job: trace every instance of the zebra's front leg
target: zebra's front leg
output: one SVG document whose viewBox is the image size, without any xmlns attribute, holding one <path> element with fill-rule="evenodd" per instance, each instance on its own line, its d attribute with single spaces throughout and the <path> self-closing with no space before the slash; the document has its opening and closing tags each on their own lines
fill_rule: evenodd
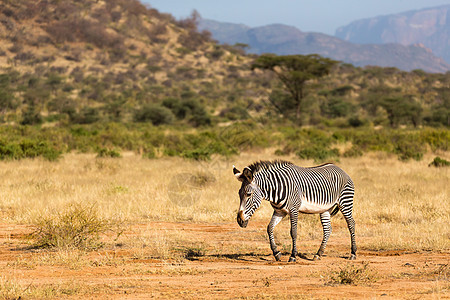
<svg viewBox="0 0 450 300">
<path fill-rule="evenodd" d="M 314 257 L 314 260 L 319 260 L 323 254 L 327 244 L 327 242 L 331 234 L 332 230 L 331 223 L 331 218 L 330 213 L 331 212 L 327 211 L 325 212 L 320 214 L 320 217 L 323 228 L 323 239 L 320 247 L 317 253 Z"/>
<path fill-rule="evenodd" d="M 274 256 L 277 261 L 280 261 L 281 256 L 281 252 L 277 250 L 277 246 L 275 242 L 274 237 L 273 231 L 275 226 L 286 216 L 286 213 L 274 210 L 271 220 L 267 228 L 267 232 L 269 237 L 270 246 Z"/>
</svg>

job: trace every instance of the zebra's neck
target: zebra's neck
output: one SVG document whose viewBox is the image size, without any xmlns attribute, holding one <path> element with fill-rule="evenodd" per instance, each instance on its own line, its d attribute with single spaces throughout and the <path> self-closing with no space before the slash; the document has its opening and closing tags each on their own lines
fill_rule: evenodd
<svg viewBox="0 0 450 300">
<path fill-rule="evenodd" d="M 264 199 L 268 201 L 275 207 L 279 207 L 285 204 L 286 201 L 290 195 L 292 188 L 291 183 L 283 172 L 280 172 L 276 170 L 266 170 L 256 173 L 255 178 L 256 182 L 260 188 Z"/>
</svg>

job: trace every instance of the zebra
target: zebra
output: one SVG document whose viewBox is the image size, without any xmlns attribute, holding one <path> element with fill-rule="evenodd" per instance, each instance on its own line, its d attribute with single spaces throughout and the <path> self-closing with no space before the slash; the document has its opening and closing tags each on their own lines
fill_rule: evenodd
<svg viewBox="0 0 450 300">
<path fill-rule="evenodd" d="M 354 184 L 350 177 L 341 169 L 335 165 L 330 163 L 307 168 L 297 166 L 288 161 L 276 160 L 274 161 L 258 161 L 244 168 L 241 173 L 233 164 L 233 172 L 237 179 L 243 183 L 239 191 L 240 201 L 240 206 L 237 216 L 237 221 L 240 227 L 245 228 L 254 212 L 259 208 L 263 199 L 269 201 L 274 210 L 273 214 L 267 229 L 271 249 L 276 260 L 280 261 L 281 253 L 277 249 L 273 232 L 274 228 L 285 216 L 289 214 L 291 227 L 290 232 L 292 240 L 292 251 L 288 262 L 295 262 L 297 254 L 296 242 L 297 238 L 297 231 L 298 213 L 319 214 L 323 229 L 323 238 L 319 249 L 314 256 L 314 260 L 320 259 L 323 254 L 332 230 L 330 217 L 341 211 L 347 223 L 351 239 L 351 251 L 350 260 L 356 259 L 355 222 L 352 215 L 353 208 Z"/>
</svg>

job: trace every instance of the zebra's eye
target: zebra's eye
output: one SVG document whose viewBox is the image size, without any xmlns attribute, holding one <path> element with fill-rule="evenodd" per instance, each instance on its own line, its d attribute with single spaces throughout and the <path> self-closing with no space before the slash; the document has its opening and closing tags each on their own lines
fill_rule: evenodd
<svg viewBox="0 0 450 300">
<path fill-rule="evenodd" d="M 246 196 L 249 197 L 253 194 L 250 192 L 251 193 L 247 193 Z"/>
</svg>

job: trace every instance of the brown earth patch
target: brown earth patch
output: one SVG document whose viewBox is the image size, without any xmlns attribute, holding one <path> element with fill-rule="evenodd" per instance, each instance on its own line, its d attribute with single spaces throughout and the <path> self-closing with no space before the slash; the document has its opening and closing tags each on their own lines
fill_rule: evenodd
<svg viewBox="0 0 450 300">
<path fill-rule="evenodd" d="M 296 263 L 286 263 L 290 253 L 284 249 L 281 263 L 274 261 L 264 234 L 265 224 L 255 222 L 251 230 L 243 230 L 233 223 L 223 223 L 151 222 L 131 226 L 125 234 L 128 238 L 137 238 L 144 234 L 157 238 L 161 232 L 178 234 L 175 249 L 200 247 L 202 251 L 188 259 L 180 254 L 164 258 L 153 256 L 139 245 L 126 241 L 120 244 L 108 243 L 104 249 L 87 253 L 33 250 L 26 249 L 29 244 L 27 237 L 32 229 L 28 226 L 9 224 L 0 224 L 0 246 L 1 292 L 5 294 L 5 281 L 15 285 L 23 298 L 99 298 L 118 299 L 177 298 L 188 299 L 211 298 L 273 299 L 379 298 L 394 299 L 450 299 L 449 264 L 450 252 L 417 252 L 397 250 L 381 251 L 360 250 L 356 262 L 346 261 L 348 238 L 337 236 L 327 250 L 327 255 L 319 261 L 311 261 L 313 251 L 321 241 L 314 240 L 299 241 L 299 249 L 306 252 L 303 258 L 298 258 Z M 369 279 L 351 284 L 339 284 L 332 280 L 342 271 L 355 269 L 370 273 Z"/>
</svg>

